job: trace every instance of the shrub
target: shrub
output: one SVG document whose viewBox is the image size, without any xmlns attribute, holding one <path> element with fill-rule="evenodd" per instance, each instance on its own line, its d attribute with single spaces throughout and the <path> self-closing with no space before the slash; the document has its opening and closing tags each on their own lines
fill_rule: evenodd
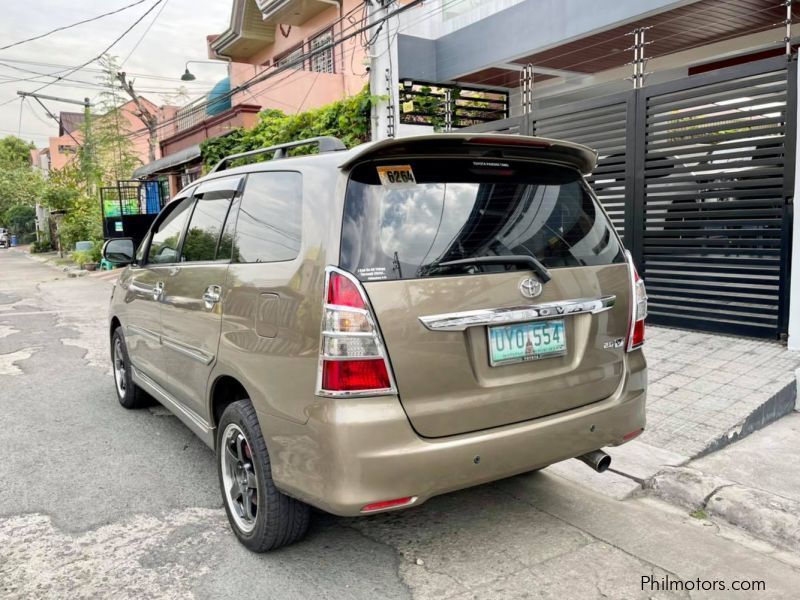
<svg viewBox="0 0 800 600">
<path fill-rule="evenodd" d="M 93 252 L 89 250 L 82 250 L 80 251 L 73 251 L 71 254 L 71 258 L 77 265 L 81 266 L 85 264 L 93 263 L 98 262 L 93 259 Z"/>
<path fill-rule="evenodd" d="M 77 241 L 88 240 L 95 241 L 102 240 L 102 226 L 99 203 L 96 199 L 86 195 L 82 195 L 73 201 L 59 228 L 62 246 L 65 250 L 74 248 Z"/>
<path fill-rule="evenodd" d="M 274 109 L 266 109 L 260 113 L 258 123 L 250 130 L 237 129 L 224 136 L 205 141 L 200 145 L 204 164 L 209 168 L 215 165 L 219 160 L 228 155 L 319 136 L 333 136 L 341 139 L 348 148 L 370 140 L 371 108 L 374 99 L 369 93 L 369 89 L 365 87 L 363 91 L 356 95 L 307 112 L 289 115 Z M 307 148 L 294 149 L 290 154 L 304 154 L 314 150 Z"/>
<path fill-rule="evenodd" d="M 31 253 L 39 253 L 48 252 L 52 250 L 51 242 L 49 238 L 43 237 L 41 240 L 33 242 L 31 248 Z"/>
</svg>

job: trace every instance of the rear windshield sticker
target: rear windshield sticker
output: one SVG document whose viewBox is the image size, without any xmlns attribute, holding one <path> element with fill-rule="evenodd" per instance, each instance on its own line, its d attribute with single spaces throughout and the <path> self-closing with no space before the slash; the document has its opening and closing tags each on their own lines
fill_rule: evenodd
<svg viewBox="0 0 800 600">
<path fill-rule="evenodd" d="M 376 168 L 382 185 L 386 187 L 405 187 L 417 185 L 411 165 L 397 165 L 395 166 L 380 166 Z"/>
<path fill-rule="evenodd" d="M 357 274 L 361 280 L 373 281 L 380 280 L 384 280 L 388 279 L 385 267 L 362 267 L 357 270 Z"/>
</svg>

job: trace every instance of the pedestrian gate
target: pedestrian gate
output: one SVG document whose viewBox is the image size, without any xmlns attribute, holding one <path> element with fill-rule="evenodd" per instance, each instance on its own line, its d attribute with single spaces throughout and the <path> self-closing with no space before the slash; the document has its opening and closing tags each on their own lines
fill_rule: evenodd
<svg viewBox="0 0 800 600">
<path fill-rule="evenodd" d="M 778 337 L 787 332 L 796 119 L 796 63 L 779 56 L 609 96 L 544 108 L 535 104 L 532 114 L 469 128 L 461 131 L 523 133 L 575 141 L 597 149 L 600 161 L 589 180 L 631 252 L 648 288 L 650 323 L 760 337 Z"/>
</svg>

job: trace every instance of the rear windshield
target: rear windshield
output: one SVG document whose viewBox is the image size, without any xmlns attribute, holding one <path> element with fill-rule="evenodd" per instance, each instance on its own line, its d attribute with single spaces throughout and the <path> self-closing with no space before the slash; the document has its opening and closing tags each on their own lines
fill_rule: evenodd
<svg viewBox="0 0 800 600">
<path fill-rule="evenodd" d="M 445 266 L 440 263 L 478 257 L 520 255 L 534 256 L 547 268 L 604 265 L 624 261 L 622 248 L 615 232 L 587 188 L 578 172 L 570 168 L 540 163 L 486 159 L 421 159 L 417 160 L 362 164 L 353 171 L 347 190 L 344 213 L 340 265 L 364 281 L 420 278 L 472 274 L 530 268 L 524 265 L 471 265 Z"/>
</svg>

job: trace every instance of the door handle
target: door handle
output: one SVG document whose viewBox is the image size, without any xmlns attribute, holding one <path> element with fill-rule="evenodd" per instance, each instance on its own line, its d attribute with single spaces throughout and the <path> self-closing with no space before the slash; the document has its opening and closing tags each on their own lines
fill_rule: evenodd
<svg viewBox="0 0 800 600">
<path fill-rule="evenodd" d="M 206 309 L 210 310 L 221 300 L 222 290 L 221 286 L 217 285 L 209 285 L 205 291 L 202 298 L 204 302 Z"/>
<path fill-rule="evenodd" d="M 163 294 L 164 288 L 164 283 L 160 281 L 154 285 L 153 290 L 153 301 L 160 301 Z"/>
</svg>

